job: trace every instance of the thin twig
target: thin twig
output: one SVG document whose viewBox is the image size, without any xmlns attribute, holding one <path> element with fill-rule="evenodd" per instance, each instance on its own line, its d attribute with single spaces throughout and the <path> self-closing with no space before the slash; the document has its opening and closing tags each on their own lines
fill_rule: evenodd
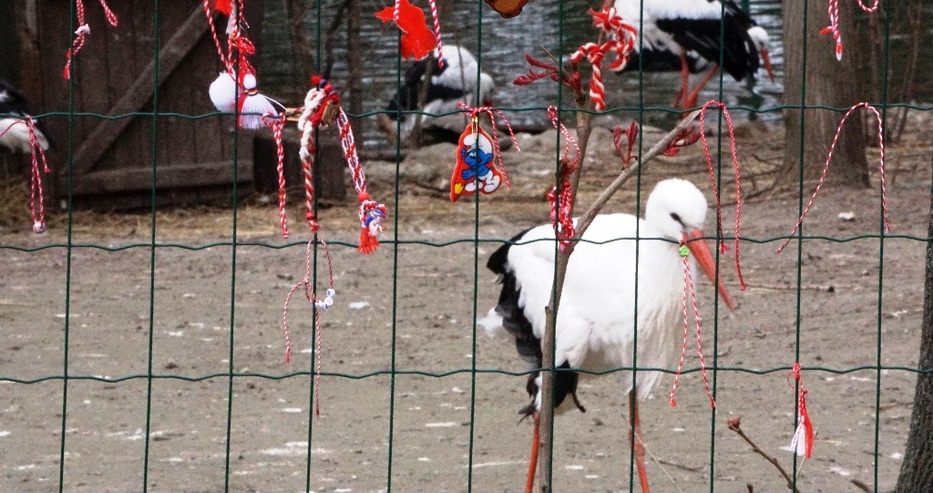
<svg viewBox="0 0 933 493">
<path fill-rule="evenodd" d="M 605 205 L 620 188 L 626 182 L 641 169 L 645 169 L 650 161 L 661 155 L 683 130 L 691 124 L 699 115 L 702 110 L 695 110 L 678 123 L 674 128 L 663 137 L 638 160 L 632 165 L 625 169 L 600 195 L 580 218 L 577 227 L 577 236 L 581 238 L 586 230 Z M 567 248 L 568 256 L 576 243 L 571 243 Z"/>
<path fill-rule="evenodd" d="M 728 428 L 736 433 L 749 444 L 754 452 L 760 455 L 773 465 L 777 469 L 787 482 L 787 486 L 796 493 L 801 493 L 794 485 L 794 481 L 775 458 L 768 455 L 753 442 L 744 432 L 737 422 L 734 426 L 730 421 Z"/>
</svg>

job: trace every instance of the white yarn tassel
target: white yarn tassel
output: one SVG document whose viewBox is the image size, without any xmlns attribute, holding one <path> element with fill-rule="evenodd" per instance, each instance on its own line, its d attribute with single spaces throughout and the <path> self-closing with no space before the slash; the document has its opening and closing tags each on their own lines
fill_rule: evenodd
<svg viewBox="0 0 933 493">
<path fill-rule="evenodd" d="M 265 124 L 263 117 L 268 114 L 274 115 L 278 113 L 276 108 L 270 99 L 256 91 L 256 77 L 252 74 L 246 74 L 242 77 L 245 94 L 241 96 L 240 108 L 239 127 L 249 129 L 261 129 Z"/>
</svg>

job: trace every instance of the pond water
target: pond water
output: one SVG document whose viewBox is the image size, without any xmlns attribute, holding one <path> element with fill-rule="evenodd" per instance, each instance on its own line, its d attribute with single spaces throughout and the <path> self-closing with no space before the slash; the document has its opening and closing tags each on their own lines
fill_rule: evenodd
<svg viewBox="0 0 933 493">
<path fill-rule="evenodd" d="M 458 44 L 472 51 L 480 61 L 484 72 L 490 73 L 497 81 L 496 106 L 510 108 L 509 117 L 513 122 L 531 124 L 548 122 L 542 108 L 558 101 L 557 85 L 549 81 L 540 81 L 519 88 L 510 82 L 529 68 L 524 58 L 525 52 L 546 59 L 545 51 L 567 55 L 583 43 L 594 39 L 595 33 L 590 16 L 584 13 L 596 2 L 576 0 L 533 0 L 526 5 L 521 15 L 512 19 L 503 19 L 482 1 L 451 1 L 444 4 L 453 6 L 441 19 L 444 44 Z M 746 5 L 754 18 L 769 32 L 771 39 L 771 55 L 776 77 L 774 84 L 762 72 L 757 79 L 738 82 L 727 76 L 722 81 L 722 95 L 715 79 L 700 96 L 700 101 L 719 99 L 731 106 L 740 105 L 757 109 L 767 109 L 781 104 L 783 68 L 781 0 L 739 0 L 739 5 Z M 374 12 L 392 3 L 386 0 L 382 2 L 363 2 L 361 48 L 365 64 L 363 74 L 367 97 L 363 103 L 365 112 L 382 110 L 395 91 L 398 71 L 396 29 L 392 24 L 385 25 L 373 16 Z M 267 0 L 261 49 L 260 72 L 264 91 L 288 101 L 300 101 L 306 88 L 293 69 L 290 43 L 281 41 L 289 39 L 282 2 Z M 607 105 L 632 112 L 640 103 L 647 107 L 669 108 L 680 82 L 677 74 L 648 74 L 628 73 L 617 75 L 606 71 Z M 341 28 L 334 43 L 334 66 L 331 79 L 339 89 L 347 75 L 345 29 Z M 316 40 L 320 28 L 322 39 L 333 18 L 334 8 L 324 6 L 320 22 L 311 12 L 306 20 L 309 37 Z M 925 43 L 925 54 L 926 74 L 933 70 L 933 43 Z M 758 113 L 755 118 L 780 119 L 780 111 Z M 933 25 L 926 35 L 933 42 Z M 368 133 L 363 139 L 369 145 L 373 144 Z M 925 100 L 933 100 L 933 94 L 924 94 Z M 402 61 L 403 72 L 408 62 Z"/>
</svg>

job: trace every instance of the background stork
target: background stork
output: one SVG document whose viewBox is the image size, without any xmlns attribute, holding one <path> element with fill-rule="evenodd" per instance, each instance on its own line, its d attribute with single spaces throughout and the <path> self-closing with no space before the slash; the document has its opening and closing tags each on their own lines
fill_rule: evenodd
<svg viewBox="0 0 933 493">
<path fill-rule="evenodd" d="M 774 76 L 769 54 L 770 42 L 767 32 L 732 0 L 615 0 L 614 6 L 618 14 L 627 22 L 640 29 L 641 41 L 636 40 L 635 53 L 622 70 L 638 70 L 641 63 L 643 70 L 653 72 L 680 71 L 683 80 L 681 89 L 674 102 L 675 106 L 682 104 L 684 108 L 696 107 L 699 92 L 716 76 L 720 67 L 737 81 L 756 74 L 759 68 L 764 68 L 773 82 Z M 708 71 L 692 91 L 689 87 L 689 73 Z"/>
<path fill-rule="evenodd" d="M 459 101 L 471 106 L 476 104 L 476 93 L 481 106 L 492 105 L 490 97 L 494 89 L 494 80 L 489 74 L 479 72 L 479 66 L 473 54 L 461 46 L 453 45 L 443 45 L 444 67 L 438 67 L 437 59 L 432 56 L 414 63 L 406 70 L 402 85 L 385 108 L 386 112 L 378 115 L 379 126 L 391 142 L 395 142 L 401 135 L 401 142 L 406 141 L 415 125 L 416 115 L 403 113 L 419 110 L 418 103 L 426 77 L 428 64 L 433 67 L 428 84 L 421 122 L 422 131 L 427 137 L 427 141 L 457 143 L 467 123 L 466 117 L 458 109 Z M 401 118 L 400 130 L 397 134 L 397 121 Z"/>
</svg>

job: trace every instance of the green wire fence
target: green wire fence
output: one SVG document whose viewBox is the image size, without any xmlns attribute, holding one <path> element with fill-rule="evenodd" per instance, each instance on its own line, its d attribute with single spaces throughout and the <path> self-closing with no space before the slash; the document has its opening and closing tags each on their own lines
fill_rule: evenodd
<svg viewBox="0 0 933 493">
<path fill-rule="evenodd" d="M 508 200 L 514 190 L 452 203 L 415 194 L 401 178 L 407 165 L 399 145 L 393 163 L 377 164 L 395 176 L 388 183 L 370 173 L 370 184 L 389 206 L 388 228 L 379 251 L 370 257 L 355 252 L 358 230 L 354 206 L 320 210 L 320 238 L 330 246 L 337 302 L 323 313 L 295 298 L 287 311 L 294 351 L 291 364 L 284 363 L 283 304 L 290 288 L 303 277 L 309 234 L 296 227 L 292 240 L 275 236 L 275 210 L 240 200 L 238 140 L 254 137 L 244 130 L 216 138 L 231 138 L 232 200 L 222 209 L 161 208 L 158 190 L 161 156 L 167 152 L 157 144 L 165 126 L 210 117 L 217 114 L 161 112 L 159 16 L 175 2 L 151 1 L 151 26 L 118 26 L 115 30 L 153 28 L 152 111 L 111 115 L 83 112 L 72 82 L 68 108 L 44 108 L 41 118 L 67 120 L 70 129 L 84 120 L 147 119 L 150 131 L 151 198 L 144 213 L 108 214 L 117 229 L 99 227 L 94 215 L 73 206 L 73 138 L 55 144 L 66 158 L 64 211 L 44 237 L 13 232 L 0 239 L 0 491 L 519 491 L 524 485 L 531 425 L 518 421 L 517 410 L 527 403 L 525 377 L 529 371 L 504 335 L 488 339 L 483 333 L 483 316 L 496 303 L 499 287 L 485 268 L 486 258 L 522 228 L 549 221 L 545 200 Z M 678 407 L 668 407 L 669 375 L 642 406 L 651 485 L 657 491 L 783 491 L 789 482 L 730 428 L 741 417 L 741 430 L 791 474 L 791 486 L 801 491 L 891 491 L 898 476 L 916 375 L 928 176 L 917 170 L 930 165 L 909 147 L 911 135 L 933 120 L 933 106 L 891 99 L 888 83 L 891 2 L 883 2 L 878 20 L 886 33 L 880 99 L 871 101 L 888 118 L 893 111 L 908 111 L 913 119 L 901 144 L 889 147 L 889 172 L 904 178 L 889 183 L 888 199 L 894 230 L 885 233 L 876 188 L 871 193 L 828 185 L 801 230 L 787 236 L 806 205 L 815 182 L 806 180 L 802 165 L 789 193 L 743 203 L 741 250 L 748 291 L 735 294 L 740 308 L 731 314 L 718 309 L 708 285 L 699 286 L 704 345 L 716 408 L 712 410 L 701 386 L 699 362 L 690 358 L 678 393 Z M 636 489 L 628 437 L 627 398 L 619 392 L 619 381 L 610 374 L 582 381 L 580 394 L 589 412 L 570 412 L 555 419 L 553 468 L 548 472 L 553 491 L 623 491 Z M 672 159 L 643 170 L 610 209 L 639 213 L 652 183 L 665 176 L 688 176 L 712 198 L 701 153 L 700 162 Z M 644 124 L 675 120 L 679 111 L 645 99 L 650 82 L 642 71 L 623 75 L 638 81 L 635 92 L 613 101 L 605 113 Z M 561 121 L 570 124 L 579 111 L 570 93 L 547 79 L 536 83 L 547 100 L 501 108 L 509 115 L 543 118 L 549 103 L 561 108 Z M 547 4 L 557 37 L 535 41 L 559 57 L 595 31 L 565 32 L 583 13 L 560 2 Z M 483 41 L 503 21 L 482 2 L 471 2 L 471 31 L 451 35 L 468 45 L 484 68 L 487 50 L 499 50 Z M 798 361 L 816 434 L 813 459 L 803 460 L 788 450 L 798 420 L 800 383 L 788 376 Z M 759 107 L 729 103 L 731 113 L 765 121 L 765 139 L 781 125 L 781 111 L 795 108 L 838 112 L 848 107 L 776 104 Z M 584 166 L 578 212 L 615 174 L 621 164 L 587 162 Z M 722 119 L 716 122 L 716 186 L 726 197 L 732 178 Z M 328 13 L 339 6 L 317 2 L 305 24 L 313 26 L 316 61 L 324 60 Z M 797 153 L 804 162 L 804 149 L 781 149 L 773 140 L 739 139 L 740 159 L 747 163 L 754 154 Z M 313 244 L 310 257 L 311 283 L 319 291 L 326 289 L 329 268 L 321 243 Z M 548 168 L 556 173 L 562 147 L 558 135 L 540 137 Z M 732 252 L 719 253 L 720 271 L 734 285 Z M 591 155 L 612 155 L 611 144 L 594 136 Z M 394 91 L 403 81 L 407 63 L 395 56 Z M 826 19 L 803 19 L 801 28 L 813 36 Z M 351 117 L 369 126 L 381 110 L 367 110 Z M 277 38 L 267 21 L 259 55 Z M 364 22 L 385 4 L 361 3 Z M 396 54 L 395 29 L 385 31 L 382 41 Z M 48 27 L 75 32 L 78 13 L 72 8 L 72 22 Z M 716 99 L 728 100 L 730 90 L 721 76 Z M 639 152 L 653 145 L 652 134 L 641 132 Z M 329 77 L 339 87 L 345 74 L 339 66 Z M 90 77 L 77 58 L 73 77 Z M 500 87 L 522 72 L 498 74 Z M 790 236 L 793 251 L 773 253 Z M 521 154 L 505 153 L 508 172 Z M 727 225 L 736 205 L 725 204 L 723 216 Z M 807 128 L 807 111 L 800 112 L 800 134 Z M 444 28 L 456 33 L 457 21 L 445 18 Z M 838 214 L 853 212 L 855 222 L 837 220 Z M 172 214 L 183 216 L 182 228 L 172 223 Z M 536 15 L 534 1 L 521 16 Z"/>
</svg>

